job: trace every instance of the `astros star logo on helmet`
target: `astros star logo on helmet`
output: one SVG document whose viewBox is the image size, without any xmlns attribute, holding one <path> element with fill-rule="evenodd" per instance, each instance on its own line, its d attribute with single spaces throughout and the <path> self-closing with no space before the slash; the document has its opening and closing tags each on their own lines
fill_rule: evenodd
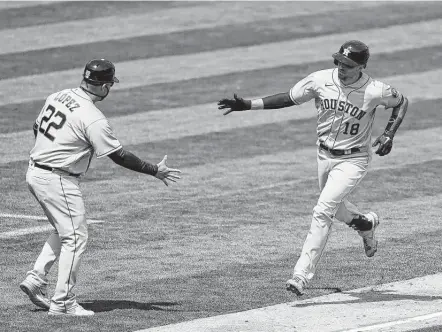
<svg viewBox="0 0 442 332">
<path fill-rule="evenodd" d="M 344 49 L 343 52 L 344 55 L 347 56 L 348 56 L 351 51 L 351 46 L 349 46 L 349 47 Z"/>
</svg>

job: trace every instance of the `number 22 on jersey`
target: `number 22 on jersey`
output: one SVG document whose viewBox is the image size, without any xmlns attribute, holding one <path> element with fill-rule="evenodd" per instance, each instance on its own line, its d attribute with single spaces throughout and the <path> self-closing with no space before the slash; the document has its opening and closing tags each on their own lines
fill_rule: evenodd
<svg viewBox="0 0 442 332">
<path fill-rule="evenodd" d="M 56 110 L 52 105 L 48 105 L 46 109 L 43 114 L 40 124 L 39 128 L 39 132 L 45 136 L 53 142 L 55 138 L 50 132 L 51 127 L 55 130 L 62 128 L 66 121 L 66 117 L 64 113 Z"/>
</svg>

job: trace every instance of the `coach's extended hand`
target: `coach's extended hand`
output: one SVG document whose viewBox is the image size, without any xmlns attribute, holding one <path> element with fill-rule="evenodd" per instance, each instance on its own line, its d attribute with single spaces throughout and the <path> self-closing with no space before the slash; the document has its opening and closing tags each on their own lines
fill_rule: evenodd
<svg viewBox="0 0 442 332">
<path fill-rule="evenodd" d="M 181 173 L 181 171 L 177 169 L 174 169 L 170 168 L 166 165 L 167 155 L 165 155 L 163 159 L 160 163 L 157 164 L 158 168 L 157 175 L 156 173 L 155 177 L 163 181 L 166 186 L 168 186 L 168 181 L 167 183 L 166 179 L 172 181 L 172 182 L 176 182 L 175 178 L 176 179 L 180 179 L 180 177 L 172 173 Z"/>
<path fill-rule="evenodd" d="M 389 154 L 392 149 L 393 143 L 393 136 L 385 133 L 384 133 L 378 137 L 375 141 L 372 146 L 374 147 L 379 144 L 379 146 L 375 153 L 379 155 L 380 156 L 384 156 L 388 154 Z"/>
<path fill-rule="evenodd" d="M 246 100 L 237 96 L 237 94 L 234 94 L 234 99 L 223 99 L 218 102 L 218 109 L 228 109 L 227 111 L 222 114 L 226 115 L 234 111 L 241 111 L 250 110 L 251 106 L 251 102 L 250 100 Z"/>
</svg>

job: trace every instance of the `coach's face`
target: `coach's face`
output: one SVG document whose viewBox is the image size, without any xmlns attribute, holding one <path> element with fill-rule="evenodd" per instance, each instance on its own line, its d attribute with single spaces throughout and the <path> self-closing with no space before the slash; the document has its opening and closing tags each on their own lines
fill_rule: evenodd
<svg viewBox="0 0 442 332">
<path fill-rule="evenodd" d="M 108 83 L 102 84 L 101 89 L 102 90 L 100 95 L 102 100 L 107 97 L 108 93 L 109 95 L 110 90 L 114 83 L 110 82 L 112 83 Z"/>
<path fill-rule="evenodd" d="M 105 90 L 108 94 L 111 88 L 114 84 L 112 81 L 111 83 L 107 83 L 103 85 L 103 90 Z"/>
<path fill-rule="evenodd" d="M 338 75 L 339 79 L 345 83 L 359 78 L 359 75 L 363 67 L 363 65 L 354 66 L 354 67 L 350 66 L 339 61 L 337 66 L 338 68 Z"/>
</svg>

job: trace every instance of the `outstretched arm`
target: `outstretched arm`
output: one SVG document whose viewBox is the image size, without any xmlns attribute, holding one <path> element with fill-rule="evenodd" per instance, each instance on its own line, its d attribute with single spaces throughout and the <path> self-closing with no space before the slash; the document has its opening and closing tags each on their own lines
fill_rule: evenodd
<svg viewBox="0 0 442 332">
<path fill-rule="evenodd" d="M 402 122 L 404 118 L 407 111 L 408 105 L 408 99 L 405 97 L 403 97 L 402 102 L 397 106 L 393 108 L 391 116 L 389 120 L 385 129 L 384 133 L 377 138 L 373 144 L 373 148 L 374 147 L 379 144 L 379 146 L 375 153 L 381 155 L 379 156 L 384 156 L 390 153 L 393 145 L 393 139 L 395 134 Z"/>
<path fill-rule="evenodd" d="M 284 92 L 286 93 L 281 93 L 262 98 L 262 101 L 263 109 L 278 109 L 288 107 L 295 105 L 290 96 L 290 92 Z M 256 104 L 260 104 L 261 103 L 259 99 L 258 99 L 254 101 Z"/>
<path fill-rule="evenodd" d="M 142 173 L 151 175 L 163 181 L 167 187 L 168 184 L 166 179 L 171 181 L 176 182 L 176 179 L 180 179 L 180 177 L 172 173 L 181 173 L 181 171 L 177 169 L 171 169 L 166 166 L 167 154 L 159 164 L 152 164 L 148 162 L 142 160 L 136 156 L 132 153 L 122 148 L 108 155 L 113 161 L 117 164 L 130 170 Z"/>
<path fill-rule="evenodd" d="M 228 110 L 222 114 L 226 115 L 234 111 L 256 110 L 263 109 L 276 109 L 283 108 L 295 105 L 290 96 L 289 91 L 284 93 L 280 93 L 262 98 L 250 100 L 244 99 L 237 96 L 237 94 L 234 94 L 234 99 L 223 99 L 218 102 L 218 109 L 226 109 Z"/>
</svg>

